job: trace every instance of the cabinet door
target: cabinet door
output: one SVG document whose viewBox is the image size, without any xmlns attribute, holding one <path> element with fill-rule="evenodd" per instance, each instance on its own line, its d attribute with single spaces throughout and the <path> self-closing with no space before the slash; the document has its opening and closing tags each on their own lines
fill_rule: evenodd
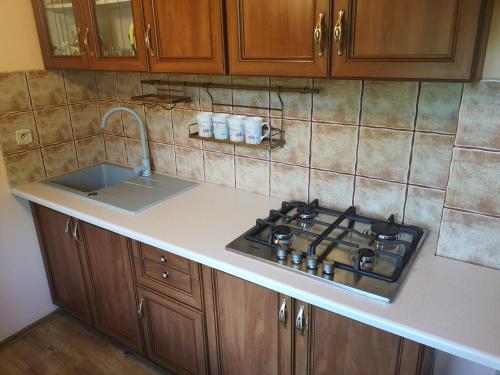
<svg viewBox="0 0 500 375">
<path fill-rule="evenodd" d="M 330 15 L 330 0 L 304 0 L 300 1 L 292 0 L 273 1 L 265 0 L 227 0 L 227 14 L 229 57 L 230 74 L 326 77 L 328 73 L 329 39 L 328 35 Z M 317 36 L 315 31 L 317 26 Z"/>
<path fill-rule="evenodd" d="M 89 69 L 89 59 L 84 47 L 84 23 L 80 1 L 74 0 L 32 0 L 33 9 L 45 68 Z"/>
<path fill-rule="evenodd" d="M 130 253 L 127 238 L 84 222 L 80 222 L 82 236 L 81 240 L 84 245 L 88 260 L 89 271 L 93 293 L 93 304 L 95 327 L 118 340 L 138 352 L 142 352 L 142 340 L 139 319 L 137 313 L 137 301 L 135 293 Z"/>
<path fill-rule="evenodd" d="M 469 80 L 471 76 L 477 51 L 476 44 L 481 11 L 484 2 L 479 0 L 345 0 L 334 0 L 333 23 L 334 27 L 332 49 L 332 77 L 426 79 Z"/>
<path fill-rule="evenodd" d="M 309 341 L 308 350 L 295 351 L 296 359 L 300 364 L 302 371 L 296 373 L 347 375 L 379 375 L 393 374 L 402 375 L 429 374 L 432 366 L 434 351 L 424 346 L 392 334 L 338 315 L 322 309 L 298 302 L 306 306 L 306 311 L 310 311 L 310 316 L 306 317 L 308 333 L 306 337 Z M 302 369 L 307 369 L 307 373 Z"/>
<path fill-rule="evenodd" d="M 140 301 L 140 307 L 139 312 L 143 318 L 146 345 L 148 357 L 162 366 L 177 374 L 207 374 L 207 366 L 203 314 L 193 309 L 180 304 L 170 299 L 161 296 L 142 288 L 138 288 Z"/>
<path fill-rule="evenodd" d="M 220 369 L 223 374 L 291 374 L 291 318 L 288 313 L 290 302 L 289 298 L 273 291 L 221 272 L 215 271 L 214 276 L 216 317 L 219 334 L 219 347 Z M 285 319 L 280 322 L 279 311 L 283 305 Z"/>
<path fill-rule="evenodd" d="M 64 310 L 88 324 L 92 324 L 91 311 L 89 305 L 88 292 L 86 288 L 83 265 L 85 261 L 84 256 L 80 251 L 75 239 L 71 235 L 75 222 L 68 216 L 39 205 L 32 204 L 32 209 L 49 284 L 53 302 Z"/>
<path fill-rule="evenodd" d="M 222 0 L 144 0 L 144 5 L 146 24 L 146 32 L 150 39 L 149 56 L 151 71 L 156 72 L 191 73 L 224 73 L 224 55 L 222 13 Z"/>
<path fill-rule="evenodd" d="M 101 70 L 136 71 L 148 71 L 148 63 L 145 46 L 145 38 L 141 0 L 84 0 L 86 24 L 85 33 L 89 32 L 90 61 L 92 69 Z"/>
</svg>

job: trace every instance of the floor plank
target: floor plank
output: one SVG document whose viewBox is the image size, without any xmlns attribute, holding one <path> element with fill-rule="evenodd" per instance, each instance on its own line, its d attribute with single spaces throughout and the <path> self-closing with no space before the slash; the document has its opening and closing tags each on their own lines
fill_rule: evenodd
<svg viewBox="0 0 500 375">
<path fill-rule="evenodd" d="M 40 375 L 65 375 L 69 374 L 94 375 L 149 375 L 170 374 L 91 328 L 86 326 L 64 313 L 58 312 L 48 319 L 24 333 L 12 341 L 0 347 L 0 375 L 25 375 L 29 374 Z"/>
</svg>

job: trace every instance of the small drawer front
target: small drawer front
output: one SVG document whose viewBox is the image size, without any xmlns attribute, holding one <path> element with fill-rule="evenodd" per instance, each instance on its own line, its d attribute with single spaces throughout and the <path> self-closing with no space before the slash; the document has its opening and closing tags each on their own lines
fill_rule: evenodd
<svg viewBox="0 0 500 375">
<path fill-rule="evenodd" d="M 188 274 L 190 273 L 189 260 L 179 256 L 175 255 L 154 247 L 144 244 L 140 244 L 142 255 L 145 259 L 150 261 L 162 264 L 166 266 Z"/>
<path fill-rule="evenodd" d="M 149 261 L 150 260 L 144 260 L 143 265 L 144 274 L 149 277 L 159 282 L 164 283 L 175 288 L 183 291 L 189 293 L 192 291 L 192 281 L 189 274 L 183 273 L 169 267 Z"/>
</svg>

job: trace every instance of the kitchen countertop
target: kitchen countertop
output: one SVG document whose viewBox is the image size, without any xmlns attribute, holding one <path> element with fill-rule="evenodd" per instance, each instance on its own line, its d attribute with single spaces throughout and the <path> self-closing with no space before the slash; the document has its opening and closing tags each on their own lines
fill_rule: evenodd
<svg viewBox="0 0 500 375">
<path fill-rule="evenodd" d="M 202 183 L 192 190 L 157 205 L 137 215 L 131 215 L 93 202 L 42 183 L 33 183 L 10 190 L 14 195 L 40 204 L 120 234 L 171 252 L 339 314 L 495 369 L 500 370 L 500 271 L 434 256 L 438 235 L 428 235 L 418 253 L 395 300 L 390 304 L 377 301 L 269 264 L 224 250 L 226 245 L 255 224 L 255 220 L 266 216 L 271 208 L 279 208 L 282 200 L 214 185 Z"/>
</svg>

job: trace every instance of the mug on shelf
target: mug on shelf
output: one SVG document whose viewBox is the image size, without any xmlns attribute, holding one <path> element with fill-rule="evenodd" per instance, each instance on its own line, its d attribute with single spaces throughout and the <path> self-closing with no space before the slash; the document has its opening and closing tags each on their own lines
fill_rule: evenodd
<svg viewBox="0 0 500 375">
<path fill-rule="evenodd" d="M 248 144 L 260 144 L 264 138 L 268 137 L 271 131 L 271 127 L 269 123 L 265 123 L 263 117 L 248 117 L 244 120 L 245 136 L 245 142 Z M 266 127 L 268 128 L 264 135 L 262 135 L 262 129 Z"/>
<path fill-rule="evenodd" d="M 245 140 L 245 136 L 244 123 L 246 116 L 242 115 L 233 115 L 228 118 L 229 134 L 229 139 L 233 142 L 242 142 Z"/>
<path fill-rule="evenodd" d="M 213 128 L 212 119 L 213 113 L 211 112 L 201 112 L 197 114 L 198 132 L 199 136 L 202 137 L 213 137 Z"/>
<path fill-rule="evenodd" d="M 212 115 L 213 130 L 213 134 L 214 138 L 221 140 L 227 140 L 229 137 L 229 135 L 228 118 L 230 115 L 226 113 L 216 113 Z"/>
</svg>

